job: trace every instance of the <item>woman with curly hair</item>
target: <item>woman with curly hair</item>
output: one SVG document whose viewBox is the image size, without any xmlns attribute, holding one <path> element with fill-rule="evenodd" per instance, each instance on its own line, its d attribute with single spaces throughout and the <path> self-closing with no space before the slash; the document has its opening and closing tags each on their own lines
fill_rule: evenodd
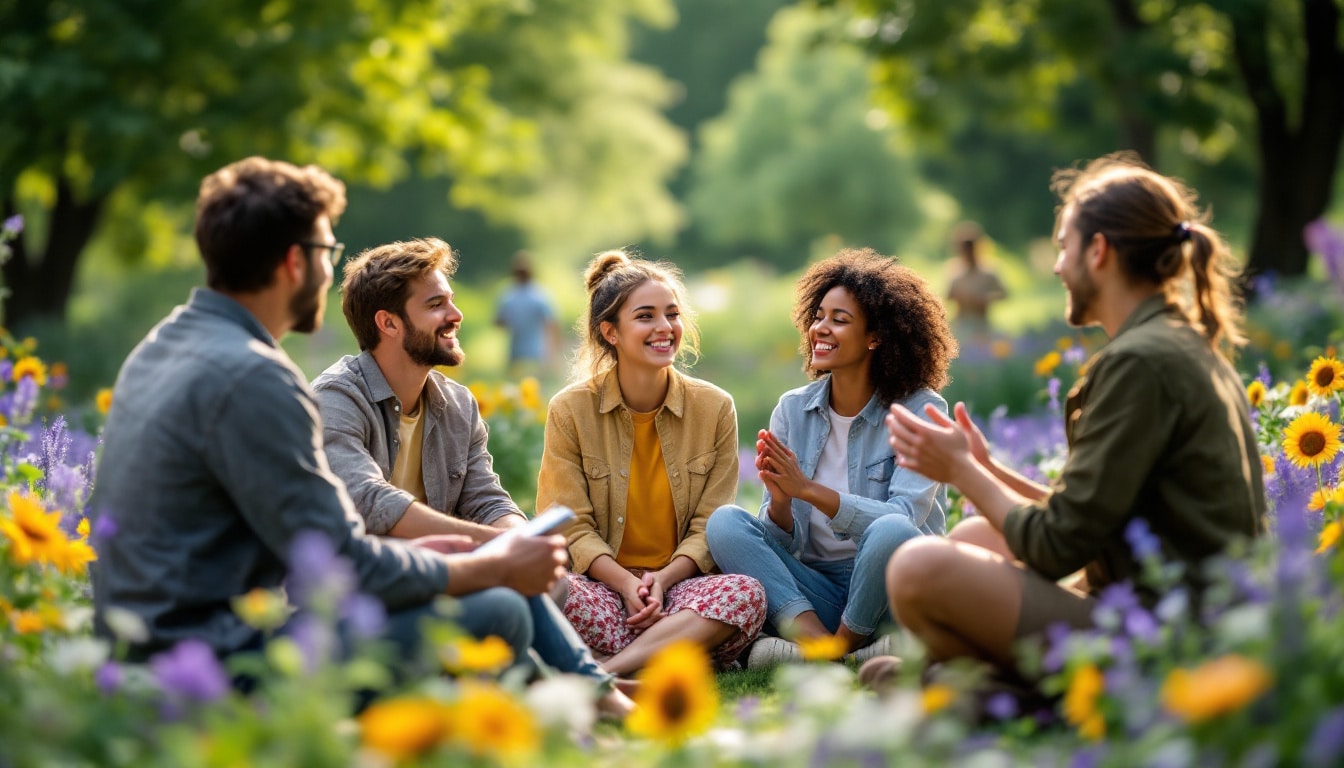
<svg viewBox="0 0 1344 768">
<path fill-rule="evenodd" d="M 948 382 L 948 368 L 958 349 L 941 302 L 917 273 L 870 249 L 848 249 L 810 267 L 798 283 L 793 319 L 801 335 L 804 370 L 815 382 L 783 394 L 771 417 L 770 429 L 758 432 L 756 467 L 766 490 L 758 516 L 730 504 L 712 515 L 706 532 L 711 553 L 724 572 L 751 575 L 765 587 L 770 625 L 781 636 L 809 641 L 832 637 L 838 646 L 863 658 L 885 651 L 885 643 L 874 645 L 875 633 L 889 618 L 883 575 L 887 561 L 901 544 L 920 535 L 945 533 L 947 500 L 945 486 L 896 465 L 883 420 L 891 403 L 899 403 L 920 414 L 930 403 L 946 413 L 946 403 L 937 391 Z M 754 644 L 748 664 L 757 668 L 802 657 L 797 644 L 771 636 Z"/>
<path fill-rule="evenodd" d="M 574 508 L 578 518 L 566 529 L 573 572 L 563 612 L 612 674 L 627 674 L 643 666 L 652 654 L 675 640 L 690 640 L 711 651 L 720 665 L 730 666 L 758 634 L 765 618 L 765 596 L 760 584 L 747 576 L 717 574 L 705 540 L 705 523 L 715 509 L 735 498 L 738 474 L 737 419 L 731 395 L 712 384 L 683 374 L 673 364 L 686 353 L 694 353 L 698 336 L 677 270 L 670 264 L 632 257 L 620 250 L 597 255 L 586 270 L 589 304 L 580 328 L 582 339 L 574 370 L 577 381 L 553 397 L 548 411 L 536 509 L 559 503 Z"/>
</svg>

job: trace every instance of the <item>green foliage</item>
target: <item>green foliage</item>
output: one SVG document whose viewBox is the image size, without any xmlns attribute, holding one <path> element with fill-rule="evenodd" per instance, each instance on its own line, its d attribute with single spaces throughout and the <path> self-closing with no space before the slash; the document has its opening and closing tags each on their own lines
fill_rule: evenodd
<svg viewBox="0 0 1344 768">
<path fill-rule="evenodd" d="M 758 254 L 788 269 L 807 262 L 810 243 L 833 235 L 839 242 L 872 246 L 887 253 L 917 248 L 926 225 L 940 229 L 948 223 L 953 211 L 919 182 L 916 165 L 886 113 L 871 108 L 868 101 L 867 63 L 858 49 L 819 45 L 844 24 L 838 15 L 790 7 L 773 19 L 756 72 L 735 82 L 724 114 L 701 127 L 702 152 L 695 158 L 688 204 L 708 242 Z"/>
</svg>

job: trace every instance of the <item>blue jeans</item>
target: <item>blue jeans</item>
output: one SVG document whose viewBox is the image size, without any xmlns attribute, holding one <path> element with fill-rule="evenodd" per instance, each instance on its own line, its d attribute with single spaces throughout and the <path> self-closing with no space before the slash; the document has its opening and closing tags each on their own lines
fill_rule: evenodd
<svg viewBox="0 0 1344 768">
<path fill-rule="evenodd" d="M 899 545 L 922 534 L 905 516 L 895 514 L 882 516 L 869 525 L 859 539 L 855 559 L 846 561 L 803 563 L 778 543 L 757 516 L 735 505 L 727 505 L 715 511 L 707 524 L 706 537 L 713 558 L 723 572 L 745 574 L 758 580 L 765 589 L 768 607 L 768 619 L 776 631 L 806 611 L 814 611 L 828 631 L 836 632 L 841 623 L 856 635 L 869 636 L 890 618 L 884 579 L 886 564 Z"/>
</svg>

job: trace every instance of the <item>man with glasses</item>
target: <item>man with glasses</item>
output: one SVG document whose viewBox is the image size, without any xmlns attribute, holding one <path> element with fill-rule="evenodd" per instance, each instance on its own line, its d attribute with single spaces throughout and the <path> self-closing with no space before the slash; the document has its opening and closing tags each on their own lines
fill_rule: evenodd
<svg viewBox="0 0 1344 768">
<path fill-rule="evenodd" d="M 316 403 L 304 377 L 277 343 L 288 331 L 311 332 L 319 327 L 342 246 L 332 235 L 332 224 L 346 206 L 344 185 L 316 166 L 303 167 L 254 157 L 227 166 L 203 180 L 197 204 L 196 239 L 206 267 L 207 284 L 149 333 L 125 361 L 116 383 L 90 510 L 101 531 L 114 526 L 116 533 L 97 541 L 99 559 L 92 571 L 96 630 L 106 637 L 125 624 L 109 616 L 118 611 L 136 616 L 145 627 L 130 638 L 129 658 L 141 661 L 184 640 L 204 641 L 220 656 L 261 647 L 261 635 L 232 612 L 231 600 L 258 588 L 277 589 L 294 566 L 300 532 L 317 531 L 352 565 L 357 589 L 380 600 L 388 612 L 385 635 L 402 649 L 397 658 L 413 664 L 419 657 L 419 620 L 431 613 L 434 596 L 446 593 L 461 598 L 459 624 L 471 634 L 501 636 L 521 659 L 534 639 L 527 599 L 548 590 L 562 572 L 566 546 L 562 537 L 515 538 L 497 554 L 476 554 L 468 537 L 440 536 L 402 542 L 369 535 L 342 482 L 329 470 Z"/>
</svg>

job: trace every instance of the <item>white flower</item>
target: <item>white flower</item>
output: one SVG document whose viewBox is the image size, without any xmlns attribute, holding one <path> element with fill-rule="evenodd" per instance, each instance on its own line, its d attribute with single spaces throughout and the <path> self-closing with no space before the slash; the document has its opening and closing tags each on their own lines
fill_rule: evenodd
<svg viewBox="0 0 1344 768">
<path fill-rule="evenodd" d="M 586 733 L 590 732 L 596 720 L 596 712 L 594 700 L 595 690 L 590 680 L 574 675 L 560 675 L 542 680 L 527 688 L 524 697 L 525 703 L 544 727 L 564 729 L 571 732 Z"/>
<path fill-rule="evenodd" d="M 104 613 L 104 622 L 115 637 L 122 641 L 130 643 L 143 643 L 147 641 L 149 636 L 147 627 L 142 619 L 137 615 L 125 609 L 110 607 Z"/>
<path fill-rule="evenodd" d="M 47 650 L 47 660 L 53 671 L 63 676 L 81 672 L 91 672 L 103 664 L 110 657 L 110 649 L 105 641 L 91 637 L 76 637 L 58 640 Z"/>
<path fill-rule="evenodd" d="M 1230 608 L 1217 622 L 1217 633 L 1222 641 L 1234 647 L 1265 638 L 1272 624 L 1270 619 L 1268 606 L 1248 604 Z"/>
</svg>

